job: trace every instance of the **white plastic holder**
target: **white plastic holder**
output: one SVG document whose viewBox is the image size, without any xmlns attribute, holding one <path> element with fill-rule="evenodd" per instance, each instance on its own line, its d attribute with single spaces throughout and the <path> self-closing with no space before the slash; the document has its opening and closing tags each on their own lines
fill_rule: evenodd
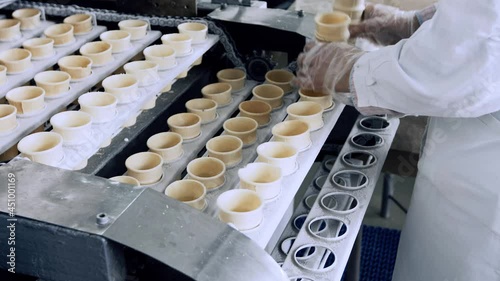
<svg viewBox="0 0 500 281">
<path fill-rule="evenodd" d="M 46 21 L 45 19 L 41 21 L 39 26 L 33 29 L 27 30 L 22 30 L 21 33 L 22 36 L 19 37 L 14 40 L 6 42 L 0 42 L 0 51 L 1 51 L 14 48 L 19 47 L 23 44 L 23 42 L 27 40 L 38 36 L 43 33 L 44 30 L 48 27 L 55 24 L 55 23 L 51 21 Z M 42 11 L 42 15 L 44 16 L 44 14 Z"/>
<path fill-rule="evenodd" d="M 87 142 L 82 145 L 69 147 L 64 147 L 65 155 L 65 159 L 57 166 L 60 168 L 72 170 L 85 159 L 89 158 L 96 153 L 105 141 L 115 136 L 121 131 L 123 126 L 131 117 L 133 118 L 140 114 L 141 108 L 149 100 L 154 97 L 167 85 L 171 83 L 179 74 L 218 42 L 218 36 L 214 35 L 210 35 L 207 41 L 203 44 L 196 46 L 192 55 L 178 59 L 178 66 L 170 70 L 161 72 L 159 81 L 149 86 L 139 88 L 139 99 L 132 103 L 118 104 L 116 117 L 110 122 L 92 125 L 92 136 Z M 107 66 L 100 67 L 93 70 L 92 78 L 82 82 L 73 84 L 75 90 L 77 85 L 79 90 L 88 89 L 90 84 L 94 85 L 110 74 L 102 75 L 108 69 L 116 69 L 130 59 L 129 57 L 134 55 L 139 52 L 154 41 L 161 36 L 161 32 L 153 31 L 148 33 L 145 39 L 131 42 L 136 49 L 132 52 L 126 52 L 113 55 L 116 59 Z M 86 86 L 79 84 L 88 84 Z"/>
<path fill-rule="evenodd" d="M 4 84 L 0 86 L 0 98 L 4 97 L 7 92 L 12 89 L 23 85 L 28 82 L 38 73 L 44 71 L 49 68 L 57 64 L 58 60 L 63 57 L 73 53 L 79 49 L 82 45 L 97 38 L 100 34 L 106 30 L 106 27 L 102 26 L 98 26 L 90 32 L 84 35 L 76 37 L 76 39 L 73 43 L 63 47 L 59 47 L 55 50 L 55 54 L 49 58 L 41 60 L 32 60 L 32 67 L 20 74 L 14 75 L 9 75 L 7 80 Z"/>
</svg>

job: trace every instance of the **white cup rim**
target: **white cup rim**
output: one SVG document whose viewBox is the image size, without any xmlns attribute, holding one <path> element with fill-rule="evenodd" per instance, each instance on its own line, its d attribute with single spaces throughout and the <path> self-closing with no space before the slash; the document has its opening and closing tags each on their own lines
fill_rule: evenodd
<svg viewBox="0 0 500 281">
<path fill-rule="evenodd" d="M 38 73 L 34 76 L 34 78 L 35 82 L 38 83 L 50 85 L 58 85 L 67 83 L 71 80 L 71 76 L 67 73 L 63 71 L 46 71 Z M 64 78 L 64 80 L 56 81 L 45 81 L 52 75 L 56 75 Z"/>
<path fill-rule="evenodd" d="M 30 51 L 25 49 L 17 48 L 13 48 L 15 49 L 9 49 L 1 52 L 0 55 L 0 59 L 6 62 L 12 63 L 21 62 L 27 60 L 31 60 L 32 55 Z M 12 59 L 11 57 L 13 52 L 18 52 L 22 53 L 23 57 L 20 59 Z"/>
<path fill-rule="evenodd" d="M 145 173 L 153 171 L 157 169 L 163 165 L 163 158 L 159 154 L 152 152 L 140 152 L 132 155 L 127 158 L 125 162 L 125 165 L 129 170 L 140 173 Z M 154 167 L 146 169 L 138 169 L 131 164 L 132 160 L 133 160 L 137 157 L 142 157 L 147 155 L 156 158 L 156 160 L 159 160 L 156 166 L 155 164 Z"/>
<path fill-rule="evenodd" d="M 37 132 L 39 133 L 34 133 L 29 135 L 25 137 L 19 142 L 17 147 L 20 152 L 25 154 L 32 155 L 37 155 L 49 152 L 54 150 L 61 146 L 62 146 L 63 141 L 63 137 L 59 134 L 54 132 Z M 31 151 L 27 150 L 22 146 L 27 144 L 24 143 L 30 140 L 30 139 L 39 137 L 43 137 L 44 136 L 52 137 L 57 139 L 57 143 L 55 145 L 48 149 L 39 151 Z"/>
<path fill-rule="evenodd" d="M 309 133 L 309 127 L 308 123 L 305 122 L 300 120 L 288 120 L 277 124 L 272 128 L 272 134 L 278 136 L 282 138 L 292 138 L 301 136 L 306 134 Z M 282 134 L 281 130 L 284 126 L 296 128 L 299 124 L 302 128 L 299 129 L 305 128 L 305 130 L 293 135 L 286 135 Z"/>
<path fill-rule="evenodd" d="M 243 189 L 233 189 L 225 192 L 220 195 L 217 199 L 217 207 L 224 212 L 230 214 L 234 215 L 235 214 L 249 214 L 257 212 L 263 209 L 264 203 L 263 199 L 259 196 L 257 192 L 251 190 Z M 222 196 L 230 196 L 237 193 L 243 193 L 250 196 L 254 197 L 254 198 L 259 200 L 259 204 L 260 203 L 258 207 L 250 211 L 244 212 L 238 212 L 230 210 L 226 208 L 225 204 L 221 204 L 223 199 L 226 199 Z"/>
<path fill-rule="evenodd" d="M 65 111 L 56 114 L 50 118 L 50 122 L 54 128 L 60 128 L 66 130 L 79 130 L 83 128 L 88 127 L 92 124 L 92 116 L 89 114 L 85 112 L 81 111 Z M 85 118 L 85 123 L 77 126 L 67 126 L 63 124 L 60 124 L 59 121 L 64 121 L 69 120 L 67 119 L 72 117 L 76 117 Z"/>
<path fill-rule="evenodd" d="M 92 59 L 86 56 L 80 55 L 69 55 L 71 56 L 66 56 L 59 59 L 58 64 L 60 66 L 70 69 L 84 69 L 89 68 L 91 67 L 93 63 Z M 82 59 L 87 61 L 89 63 L 85 66 L 79 66 L 72 64 L 69 63 L 72 62 L 76 59 L 80 60 Z"/>
<path fill-rule="evenodd" d="M 174 149 L 180 146 L 182 146 L 183 139 L 181 135 L 177 133 L 173 132 L 160 132 L 162 133 L 155 134 L 148 138 L 147 143 L 146 143 L 148 148 L 152 150 L 162 151 L 166 151 Z M 167 147 L 154 147 L 152 143 L 156 138 L 161 138 L 166 136 L 169 137 L 174 137 L 176 142 L 174 145 Z"/>
<path fill-rule="evenodd" d="M 36 86 L 22 86 L 13 89 L 8 92 L 7 91 L 6 98 L 7 100 L 11 100 L 15 102 L 22 102 L 35 100 L 45 96 L 45 91 L 43 88 Z M 37 91 L 36 96 L 28 99 L 22 99 L 18 98 L 18 95 L 22 93 L 23 91 L 24 90 L 35 90 Z"/>
<path fill-rule="evenodd" d="M 205 180 L 209 180 L 218 178 L 224 175 L 226 171 L 225 165 L 224 162 L 219 159 L 211 157 L 203 157 L 199 158 L 196 158 L 189 162 L 186 168 L 187 171 L 190 176 L 194 176 L 195 178 L 199 178 Z M 213 161 L 215 162 L 222 167 L 221 171 L 215 175 L 207 177 L 199 176 L 192 171 L 194 165 L 202 161 Z"/>
<path fill-rule="evenodd" d="M 104 88 L 113 89 L 126 90 L 134 88 L 138 86 L 138 81 L 136 77 L 130 74 L 115 74 L 117 75 L 113 75 L 109 76 L 103 80 L 102 85 Z M 119 80 L 120 78 L 123 79 L 132 79 L 130 80 L 134 82 L 132 84 L 122 87 L 118 87 L 115 85 L 109 85 L 110 83 L 114 84 L 117 82 L 114 80 Z"/>
<path fill-rule="evenodd" d="M 192 179 L 181 179 L 183 180 L 178 180 L 173 182 L 167 186 L 164 192 L 165 195 L 179 201 L 187 204 L 196 202 L 204 199 L 206 195 L 207 191 L 207 190 L 205 186 L 202 182 Z M 178 199 L 167 194 L 168 191 L 170 187 L 170 189 L 177 188 L 177 186 L 175 186 L 184 183 L 191 183 L 195 184 L 200 187 L 202 187 L 202 194 L 195 199 L 187 201 L 181 201 Z"/>
<path fill-rule="evenodd" d="M 79 97 L 78 100 L 79 104 L 83 105 L 90 108 L 104 108 L 113 107 L 117 105 L 118 99 L 113 95 L 107 92 L 87 92 Z M 104 105 L 99 105 L 89 104 L 87 103 L 87 99 L 93 100 L 94 99 L 100 96 L 104 96 L 112 100 L 112 102 Z"/>
<path fill-rule="evenodd" d="M 102 41 L 107 42 L 105 41 L 114 42 L 125 41 L 130 40 L 131 36 L 131 33 L 127 31 L 123 30 L 111 30 L 101 33 L 100 37 L 99 37 Z M 116 38 L 108 38 L 112 35 L 116 35 L 122 35 L 122 37 Z"/>
<path fill-rule="evenodd" d="M 17 113 L 17 108 L 15 106 L 8 104 L 0 104 L 0 108 L 2 108 L 2 107 L 10 109 L 12 111 L 7 114 L 3 116 L 0 116 L 0 120 L 10 118 L 8 117 L 12 117 L 12 115 L 16 115 Z"/>
<path fill-rule="evenodd" d="M 229 155 L 239 151 L 243 148 L 243 141 L 239 138 L 235 136 L 229 135 L 220 135 L 222 136 L 218 136 L 211 139 L 206 143 L 206 147 L 207 151 L 215 154 L 222 155 Z M 224 139 L 229 139 L 236 142 L 238 146 L 238 147 L 235 148 L 229 151 L 219 151 L 215 150 L 210 146 L 215 142 L 220 141 Z"/>
<path fill-rule="evenodd" d="M 60 24 L 56 24 L 51 26 L 47 28 L 44 32 L 45 35 L 52 38 L 62 37 L 67 35 L 73 33 L 74 29 L 73 25 L 66 23 L 62 23 Z M 61 28 L 64 28 L 63 32 L 54 32 Z"/>
<path fill-rule="evenodd" d="M 188 129 L 189 128 L 193 128 L 198 126 L 201 125 L 201 118 L 199 115 L 192 113 L 179 113 L 169 117 L 167 120 L 167 124 L 175 128 L 184 128 Z M 194 117 L 196 120 L 196 122 L 192 124 L 188 125 L 182 125 L 174 124 L 173 122 L 177 120 L 174 120 L 181 117 L 179 116 L 187 116 Z"/>
<path fill-rule="evenodd" d="M 3 27 L 0 27 L 0 29 L 7 29 L 20 27 L 21 21 L 17 19 L 0 19 L 0 23 L 12 23 L 7 26 Z"/>
<path fill-rule="evenodd" d="M 268 142 L 260 144 L 257 148 L 257 151 L 258 155 L 269 159 L 278 160 L 288 160 L 288 159 L 296 157 L 298 154 L 298 150 L 292 145 L 287 143 L 281 142 Z M 283 148 L 284 146 L 287 150 L 291 150 L 293 152 L 290 156 L 284 157 L 274 157 L 264 153 L 264 150 L 272 148 L 275 152 L 275 150 Z"/>
<path fill-rule="evenodd" d="M 208 31 L 208 26 L 205 24 L 198 22 L 187 22 L 178 25 L 178 29 L 183 31 L 194 32 L 204 32 Z M 188 29 L 188 27 L 192 27 L 193 26 L 197 26 L 202 28 L 200 29 L 195 30 L 191 29 Z"/>
<path fill-rule="evenodd" d="M 226 120 L 223 124 L 223 129 L 231 133 L 240 134 L 250 133 L 255 131 L 258 129 L 259 125 L 257 121 L 251 118 L 247 117 L 239 116 L 240 117 L 236 117 Z M 244 121 L 252 123 L 253 127 L 249 130 L 241 131 L 235 131 L 234 128 L 228 128 L 228 125 L 229 123 L 237 121 L 238 120 L 244 120 Z"/>
<path fill-rule="evenodd" d="M 120 28 L 133 29 L 140 29 L 147 28 L 149 24 L 147 23 L 149 22 L 139 19 L 127 19 L 129 20 L 124 20 L 119 22 L 118 25 Z M 132 23 L 142 23 L 141 25 L 135 26 L 128 25 Z"/>
<path fill-rule="evenodd" d="M 23 8 L 15 10 L 12 14 L 12 16 L 17 19 L 28 19 L 35 18 L 41 16 L 41 12 L 39 9 L 33 8 Z M 26 16 L 22 13 L 29 11 L 36 11 L 36 13 L 28 16 Z"/>
<path fill-rule="evenodd" d="M 301 117 L 312 117 L 323 113 L 323 107 L 319 104 L 317 102 L 309 101 L 299 101 L 297 102 L 292 104 L 287 107 L 287 114 L 292 116 Z M 301 107 L 304 106 L 314 110 L 313 113 L 307 114 L 298 114 L 296 111 L 298 107 Z"/>
<path fill-rule="evenodd" d="M 246 79 L 246 72 L 240 69 L 234 68 L 226 68 L 228 69 L 223 69 L 217 72 L 216 77 L 221 80 L 235 82 L 240 81 Z M 239 75 L 239 76 L 235 78 L 229 78 L 224 76 L 228 74 L 229 73 L 235 74 Z"/>
<path fill-rule="evenodd" d="M 124 70 L 127 72 L 146 71 L 149 70 L 157 70 L 159 66 L 159 64 L 153 61 L 144 60 L 140 60 L 138 61 L 133 61 L 128 63 L 124 65 Z M 136 66 L 140 66 L 143 65 L 150 66 L 146 68 L 140 68 L 138 69 L 134 67 Z"/>
<path fill-rule="evenodd" d="M 92 15 L 90 14 L 82 13 L 78 13 L 69 16 L 64 19 L 63 22 L 69 24 L 82 24 L 88 22 L 92 20 Z M 83 19 L 78 19 L 81 18 Z"/>
</svg>

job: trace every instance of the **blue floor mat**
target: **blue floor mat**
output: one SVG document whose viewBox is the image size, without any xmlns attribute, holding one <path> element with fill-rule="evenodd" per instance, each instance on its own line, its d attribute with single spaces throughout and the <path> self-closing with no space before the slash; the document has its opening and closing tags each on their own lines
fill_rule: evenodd
<svg viewBox="0 0 500 281">
<path fill-rule="evenodd" d="M 363 230 L 361 257 L 360 281 L 390 281 L 392 278 L 397 252 L 400 235 L 400 231 L 386 228 L 376 227 L 363 225 L 362 232 Z"/>
</svg>

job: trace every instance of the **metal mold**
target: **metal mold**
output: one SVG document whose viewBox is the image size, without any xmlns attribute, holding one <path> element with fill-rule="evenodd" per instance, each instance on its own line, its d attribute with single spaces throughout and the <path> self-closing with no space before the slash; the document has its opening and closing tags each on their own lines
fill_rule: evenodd
<svg viewBox="0 0 500 281">
<path fill-rule="evenodd" d="M 343 155 L 342 158 L 343 162 L 347 165 L 354 168 L 367 168 L 372 166 L 376 164 L 377 160 L 376 156 L 369 152 L 365 151 L 353 151 Z"/>
<path fill-rule="evenodd" d="M 314 180 L 314 186 L 316 189 L 321 190 L 328 178 L 328 175 L 322 175 L 318 177 Z"/>
<path fill-rule="evenodd" d="M 297 250 L 294 254 L 294 259 L 297 265 L 307 270 L 320 273 L 321 272 L 325 272 L 331 270 L 334 266 L 336 262 L 336 257 L 333 251 L 325 246 L 315 245 L 305 245 L 297 249 Z"/>
<path fill-rule="evenodd" d="M 365 149 L 376 148 L 380 147 L 384 145 L 384 139 L 380 136 L 376 134 L 372 133 L 361 133 L 356 135 L 355 135 L 351 138 L 351 142 L 354 146 Z"/>
<path fill-rule="evenodd" d="M 307 214 L 303 214 L 298 216 L 293 220 L 293 225 L 296 230 L 299 231 L 302 227 L 307 217 Z"/>
<path fill-rule="evenodd" d="M 332 217 L 320 217 L 311 221 L 308 225 L 308 230 L 313 236 L 330 241 L 338 241 L 346 237 L 348 233 L 348 228 L 347 224 L 343 221 L 339 219 Z"/>
<path fill-rule="evenodd" d="M 354 212 L 359 206 L 359 202 L 357 198 L 352 195 L 348 193 L 334 192 L 336 193 L 330 193 L 326 194 L 321 198 L 320 203 L 323 208 L 329 211 L 341 214 L 346 214 Z"/>
<path fill-rule="evenodd" d="M 343 189 L 350 190 L 357 190 L 363 188 L 367 186 L 369 181 L 367 176 L 363 173 L 358 171 L 350 170 L 347 170 L 338 172 L 331 177 L 332 182 L 339 187 Z"/>
<path fill-rule="evenodd" d="M 359 124 L 362 129 L 369 131 L 383 131 L 387 129 L 390 125 L 390 124 L 385 118 L 381 117 L 371 116 L 373 117 L 366 117 L 360 120 Z"/>
<path fill-rule="evenodd" d="M 318 194 L 313 194 L 309 196 L 304 199 L 304 204 L 308 210 L 310 210 L 314 204 L 315 200 L 316 201 Z"/>
<path fill-rule="evenodd" d="M 323 167 L 326 171 L 330 172 L 334 165 L 336 160 L 336 158 L 332 158 L 327 160 L 323 163 Z"/>
<path fill-rule="evenodd" d="M 288 255 L 292 247 L 294 242 L 295 242 L 296 237 L 290 237 L 284 240 L 283 240 L 280 246 L 281 251 L 286 255 Z"/>
</svg>

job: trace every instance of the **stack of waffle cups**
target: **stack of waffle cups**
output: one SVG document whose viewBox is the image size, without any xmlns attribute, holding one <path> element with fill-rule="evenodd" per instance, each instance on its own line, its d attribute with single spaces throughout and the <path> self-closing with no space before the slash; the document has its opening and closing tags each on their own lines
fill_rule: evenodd
<svg viewBox="0 0 500 281">
<path fill-rule="evenodd" d="M 353 24 L 358 24 L 361 20 L 362 14 L 365 8 L 365 0 L 334 0 L 333 9 L 333 11 L 341 12 L 345 13 L 350 17 Z"/>
<path fill-rule="evenodd" d="M 324 42 L 345 42 L 349 39 L 350 35 L 348 28 L 351 21 L 348 15 L 342 12 L 338 12 L 334 12 L 322 13 L 317 14 L 315 18 L 316 28 L 315 36 L 317 41 Z"/>
</svg>

